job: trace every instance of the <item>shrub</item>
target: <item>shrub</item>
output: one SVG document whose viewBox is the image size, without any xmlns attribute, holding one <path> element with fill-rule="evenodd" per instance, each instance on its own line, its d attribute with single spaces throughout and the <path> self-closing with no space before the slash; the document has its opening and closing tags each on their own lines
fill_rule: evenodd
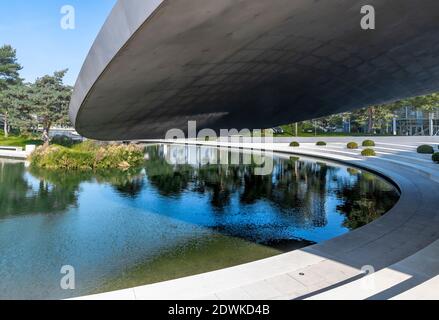
<svg viewBox="0 0 439 320">
<path fill-rule="evenodd" d="M 350 142 L 347 144 L 347 148 L 350 149 L 358 149 L 359 146 L 358 145 L 356 142 Z"/>
<path fill-rule="evenodd" d="M 372 149 L 368 148 L 366 149 L 364 149 L 361 153 L 362 156 L 370 157 L 371 156 L 376 156 L 376 152 Z"/>
<path fill-rule="evenodd" d="M 432 159 L 435 163 L 439 163 L 439 152 L 437 152 L 432 155 Z"/>
<path fill-rule="evenodd" d="M 360 172 L 358 169 L 352 168 L 347 168 L 347 172 L 351 175 L 358 175 Z"/>
<path fill-rule="evenodd" d="M 417 148 L 417 152 L 423 154 L 433 154 L 434 152 L 434 148 L 432 146 L 428 145 L 422 145 Z"/>
<path fill-rule="evenodd" d="M 138 166 L 143 162 L 144 157 L 144 153 L 141 147 L 133 145 L 111 145 L 99 146 L 88 143 L 85 145 L 78 145 L 73 148 L 69 148 L 53 145 L 55 146 L 41 147 L 37 148 L 30 158 L 32 166 L 49 169 L 80 170 L 120 169 L 123 170 Z"/>
<path fill-rule="evenodd" d="M 143 161 L 144 157 L 144 153 L 143 149 L 138 146 L 134 145 L 109 145 L 100 147 L 95 154 L 95 160 L 94 169 L 108 169 L 113 168 L 126 169 L 130 167 L 140 165 Z"/>
<path fill-rule="evenodd" d="M 318 141 L 316 144 L 316 146 L 325 146 L 328 144 L 326 142 L 322 141 Z"/>
<path fill-rule="evenodd" d="M 54 144 L 66 147 L 72 147 L 75 143 L 75 141 L 71 138 L 66 136 L 60 135 L 56 135 L 51 139 L 51 143 Z"/>
<path fill-rule="evenodd" d="M 364 142 L 363 140 L 362 146 L 365 147 L 373 147 L 375 146 L 375 142 L 371 140 L 365 140 Z"/>
<path fill-rule="evenodd" d="M 93 154 L 89 152 L 83 152 L 70 149 L 60 146 L 51 146 L 47 147 L 41 147 L 37 148 L 31 156 L 31 165 L 39 167 L 49 169 L 81 170 L 90 170 L 93 168 L 94 158 Z"/>
<path fill-rule="evenodd" d="M 105 142 L 99 142 L 91 140 L 87 140 L 83 142 L 75 145 L 73 147 L 74 150 L 88 152 L 95 152 L 101 147 L 106 146 L 109 144 Z"/>
<path fill-rule="evenodd" d="M 290 143 L 290 147 L 300 147 L 300 143 L 296 141 L 294 141 Z"/>
</svg>

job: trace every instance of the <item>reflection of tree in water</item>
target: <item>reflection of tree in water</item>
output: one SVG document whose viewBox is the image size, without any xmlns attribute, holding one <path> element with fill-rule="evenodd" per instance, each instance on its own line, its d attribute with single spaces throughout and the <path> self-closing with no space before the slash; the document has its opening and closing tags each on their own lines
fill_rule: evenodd
<svg viewBox="0 0 439 320">
<path fill-rule="evenodd" d="M 114 185 L 114 186 L 119 193 L 128 197 L 132 198 L 136 198 L 140 193 L 143 190 L 145 183 L 144 177 L 140 176 L 136 177 L 134 177 L 130 180 L 127 180 L 121 183 Z"/>
<path fill-rule="evenodd" d="M 288 160 L 275 158 L 272 175 L 260 176 L 254 174 L 255 165 L 173 165 L 166 162 L 163 156 L 163 148 L 158 146 L 148 148 L 149 159 L 144 168 L 150 183 L 164 196 L 178 196 L 187 191 L 208 195 L 212 207 L 218 215 L 227 214 L 233 197 L 237 195 L 240 202 L 244 207 L 263 202 L 268 202 L 270 206 L 279 208 L 278 213 L 284 218 L 294 218 L 295 223 L 317 227 L 327 225 L 327 202 L 329 194 L 337 197 L 339 204 L 336 210 L 346 216 L 345 227 L 352 229 L 365 225 L 389 210 L 398 198 L 398 194 L 389 184 L 373 175 L 353 169 L 348 169 L 349 175 L 339 173 L 340 168 L 317 162 L 305 161 L 293 157 Z M 0 217 L 23 214 L 63 212 L 71 206 L 77 205 L 78 193 L 81 183 L 88 181 L 111 184 L 120 195 L 130 198 L 136 198 L 145 187 L 146 180 L 141 168 L 127 171 L 109 170 L 98 172 L 76 172 L 45 170 L 30 167 L 29 173 L 37 179 L 37 183 L 32 184 L 26 180 L 26 170 L 23 163 L 0 162 Z"/>
<path fill-rule="evenodd" d="M 33 186 L 26 180 L 25 173 L 26 171 L 24 163 L 16 163 L 0 162 L 0 216 L 4 217 L 12 215 L 30 214 L 37 213 L 50 213 L 62 211 L 76 202 L 76 190 L 72 190 L 58 184 L 52 184 L 43 179 L 39 180 L 38 187 Z"/>
<path fill-rule="evenodd" d="M 142 190 L 144 186 L 144 178 L 141 172 L 141 168 L 135 168 L 125 171 L 114 169 L 115 170 L 86 171 L 77 171 L 73 172 L 56 170 L 48 170 L 31 167 L 30 173 L 41 180 L 41 181 L 50 183 L 54 187 L 58 186 L 63 188 L 68 193 L 76 193 L 79 189 L 80 184 L 84 182 L 93 181 L 100 183 L 104 183 L 112 185 L 116 191 L 117 191 L 122 195 L 130 197 L 136 197 Z"/>
<path fill-rule="evenodd" d="M 155 186 L 160 193 L 165 196 L 177 196 L 187 189 L 189 184 L 192 179 L 195 170 L 191 166 L 183 165 L 175 166 L 167 163 L 162 156 L 159 146 L 147 147 L 147 153 L 149 157 L 148 161 L 145 162 L 145 170 L 149 180 L 152 185 Z"/>
<path fill-rule="evenodd" d="M 102 183 L 109 183 L 115 187 L 118 192 L 131 197 L 135 197 L 143 188 L 143 179 L 139 176 L 140 169 L 123 172 L 123 171 L 83 172 L 78 171 L 73 173 L 68 171 L 38 169 L 34 167 L 29 168 L 29 172 L 38 182 L 33 185 L 27 180 L 26 173 L 26 169 L 23 162 L 12 162 L 0 161 L 0 218 L 14 215 L 54 213 L 62 212 L 73 206 L 77 206 L 78 193 L 80 185 L 83 182 L 95 180 Z"/>
<path fill-rule="evenodd" d="M 142 175 L 142 168 L 131 168 L 128 170 L 119 170 L 115 169 L 109 170 L 103 170 L 92 173 L 90 173 L 90 179 L 94 178 L 98 183 L 107 183 L 113 186 L 116 191 L 121 195 L 130 198 L 136 198 L 140 194 L 143 189 L 145 185 L 145 178 L 143 173 Z"/>
<path fill-rule="evenodd" d="M 328 192 L 334 188 L 330 186 L 335 183 L 335 195 L 341 203 L 336 209 L 346 216 L 345 226 L 351 229 L 359 227 L 372 221 L 390 209 L 399 197 L 392 186 L 371 174 L 351 168 L 347 169 L 350 176 L 340 174 L 340 168 L 320 162 L 302 161 L 292 156 L 289 160 L 274 158 L 274 169 L 271 175 L 262 176 L 254 174 L 255 165 L 205 165 L 199 164 L 187 165 L 173 165 L 166 162 L 162 146 L 148 147 L 149 160 L 146 164 L 146 173 L 151 183 L 164 196 L 177 196 L 188 190 L 202 194 L 209 194 L 212 207 L 219 212 L 224 211 L 231 202 L 232 195 L 239 191 L 240 204 L 251 205 L 262 201 L 266 201 L 279 208 L 284 217 L 293 216 L 298 223 L 309 224 L 315 227 L 321 227 L 327 225 L 327 208 Z"/>
<path fill-rule="evenodd" d="M 337 168 L 327 166 L 322 163 L 302 162 L 295 158 L 289 160 L 275 159 L 273 174 L 262 176 L 254 174 L 255 165 L 196 165 L 192 166 L 186 165 L 171 165 L 165 161 L 161 147 L 148 147 L 149 160 L 146 164 L 146 171 L 149 181 L 164 195 L 178 195 L 188 189 L 192 191 L 210 195 L 211 204 L 218 212 L 223 210 L 231 203 L 231 197 L 235 192 L 239 192 L 240 202 L 245 205 L 251 205 L 261 201 L 267 201 L 280 208 L 284 215 L 295 215 L 296 219 L 310 222 L 314 226 L 323 226 L 327 224 L 325 205 L 327 189 L 327 181 L 336 175 Z M 303 209 L 298 216 L 298 207 Z"/>
<path fill-rule="evenodd" d="M 245 174 L 244 169 L 240 166 L 226 166 L 206 165 L 199 168 L 195 183 L 194 182 L 195 188 L 194 190 L 200 193 L 209 193 L 211 196 L 211 204 L 217 211 L 221 211 L 230 204 L 231 197 L 236 190 L 240 188 L 243 174 Z"/>
<path fill-rule="evenodd" d="M 342 204 L 336 208 L 347 217 L 343 225 L 351 230 L 358 228 L 367 224 L 378 218 L 391 209 L 399 198 L 399 194 L 391 185 L 369 173 L 365 172 L 361 173 L 357 170 L 349 170 L 352 177 L 350 180 L 341 181 L 336 195 L 342 200 Z"/>
<path fill-rule="evenodd" d="M 24 200 L 30 188 L 23 176 L 25 168 L 24 169 L 24 164 L 7 163 L 2 161 L 0 164 L 0 217 L 8 216 L 16 213 L 18 214 L 25 209 L 24 208 L 20 209 L 19 207 L 25 207 Z M 20 179 L 16 179 L 17 176 L 23 177 Z"/>
</svg>

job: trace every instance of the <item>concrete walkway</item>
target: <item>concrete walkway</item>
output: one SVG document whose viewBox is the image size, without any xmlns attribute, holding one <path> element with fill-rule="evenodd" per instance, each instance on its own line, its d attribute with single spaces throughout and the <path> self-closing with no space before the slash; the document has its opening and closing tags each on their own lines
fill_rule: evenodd
<svg viewBox="0 0 439 320">
<path fill-rule="evenodd" d="M 338 138 L 324 147 L 315 147 L 315 141 L 332 139 L 308 139 L 298 148 L 289 147 L 287 141 L 271 144 L 247 144 L 240 147 L 268 149 L 283 153 L 319 157 L 369 169 L 387 177 L 397 184 L 401 192 L 401 198 L 394 208 L 381 218 L 364 227 L 322 243 L 267 259 L 235 267 L 176 280 L 82 298 L 87 299 L 230 299 L 384 299 L 439 298 L 436 288 L 439 283 L 439 212 L 437 205 L 439 194 L 439 166 L 430 160 L 431 156 L 416 154 L 416 147 L 425 142 L 439 146 L 439 139 L 422 137 L 423 141 L 407 138 L 394 138 L 376 139 L 378 157 L 365 158 L 360 155 L 361 150 L 349 150 L 345 148 L 345 142 Z M 202 142 L 196 144 L 238 147 L 240 145 Z M 372 270 L 376 273 L 365 275 L 365 270 Z"/>
<path fill-rule="evenodd" d="M 24 150 L 20 147 L 0 146 L 0 158 L 6 158 L 13 159 L 26 160 L 35 149 L 35 146 L 31 145 L 27 145 Z"/>
</svg>

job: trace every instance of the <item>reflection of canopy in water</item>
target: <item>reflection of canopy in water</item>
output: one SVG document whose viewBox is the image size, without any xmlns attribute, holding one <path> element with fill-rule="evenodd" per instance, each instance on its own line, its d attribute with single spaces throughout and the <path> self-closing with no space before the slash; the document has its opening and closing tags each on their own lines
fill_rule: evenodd
<svg viewBox="0 0 439 320">
<path fill-rule="evenodd" d="M 12 215 L 44 213 L 55 213 L 64 211 L 70 206 L 75 204 L 77 199 L 76 192 L 78 188 L 67 185 L 62 186 L 50 183 L 42 179 L 36 179 L 30 175 L 26 175 L 26 171 L 24 163 L 13 163 L 0 160 L 0 217 L 6 217 Z M 31 184 L 29 180 L 33 180 Z"/>
<path fill-rule="evenodd" d="M 5 160 L 0 160 L 0 217 L 5 217 L 13 215 L 40 214 L 61 213 L 70 207 L 76 205 L 79 188 L 81 183 L 95 179 L 98 181 L 112 184 L 118 192 L 130 196 L 136 196 L 142 189 L 144 178 L 139 176 L 140 169 L 134 170 L 127 172 L 118 171 L 94 172 L 89 171 L 83 172 L 70 172 L 45 170 L 31 167 L 28 174 L 24 162 L 20 162 Z"/>
</svg>

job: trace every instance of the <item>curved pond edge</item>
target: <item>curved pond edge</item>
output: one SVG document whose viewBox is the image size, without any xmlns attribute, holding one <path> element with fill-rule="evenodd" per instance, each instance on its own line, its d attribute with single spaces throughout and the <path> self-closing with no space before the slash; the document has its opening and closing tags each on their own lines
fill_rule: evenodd
<svg viewBox="0 0 439 320">
<path fill-rule="evenodd" d="M 381 157 L 364 158 L 357 152 L 349 152 L 338 149 L 309 147 L 291 149 L 287 144 L 246 144 L 236 145 L 229 143 L 186 141 L 177 144 L 235 148 L 251 150 L 268 150 L 277 153 L 300 156 L 307 156 L 337 162 L 369 171 L 382 177 L 393 184 L 400 192 L 400 198 L 393 208 L 382 217 L 367 225 L 343 235 L 315 245 L 273 257 L 226 269 L 150 285 L 81 298 L 84 299 L 291 299 L 305 297 L 324 290 L 328 290 L 364 276 L 363 267 L 369 267 L 376 271 L 389 267 L 415 254 L 435 241 L 439 238 L 439 213 L 434 204 L 437 197 L 431 190 L 439 189 L 439 177 L 436 167 L 417 162 L 415 158 L 408 162 L 401 161 L 397 153 L 385 158 Z M 154 143 L 173 143 L 169 141 L 154 141 Z"/>
</svg>

